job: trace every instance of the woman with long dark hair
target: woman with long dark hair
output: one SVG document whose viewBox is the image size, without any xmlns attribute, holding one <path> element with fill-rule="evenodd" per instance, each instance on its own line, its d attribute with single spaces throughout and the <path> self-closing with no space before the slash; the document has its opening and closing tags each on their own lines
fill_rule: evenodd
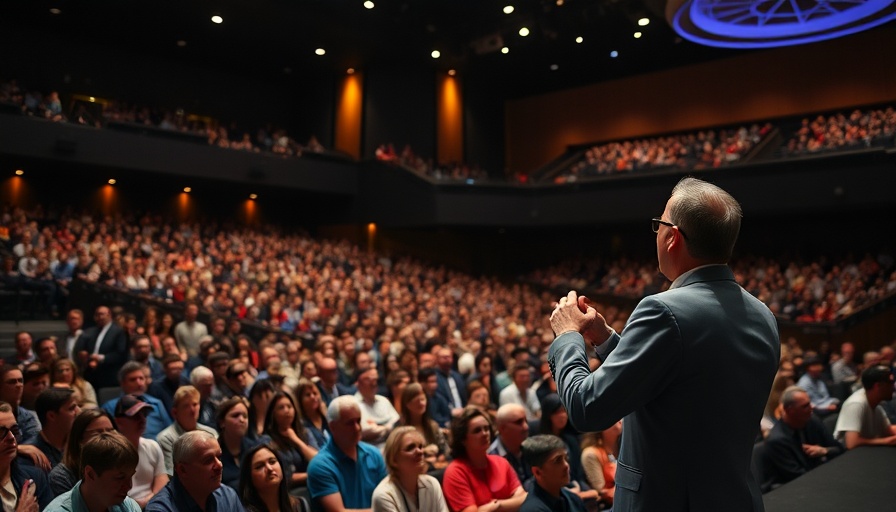
<svg viewBox="0 0 896 512">
<path fill-rule="evenodd" d="M 412 426 L 423 436 L 426 442 L 426 447 L 433 447 L 437 449 L 436 456 L 432 467 L 438 469 L 446 466 L 449 453 L 448 445 L 438 425 L 430 416 L 427 405 L 427 398 L 422 386 L 418 383 L 411 383 L 406 386 L 401 396 L 401 415 L 398 425 Z"/>
<path fill-rule="evenodd" d="M 303 424 L 301 415 L 291 395 L 283 392 L 277 392 L 272 399 L 268 409 L 265 421 L 265 435 L 271 439 L 271 445 L 277 452 L 284 465 L 283 469 L 287 477 L 290 488 L 305 486 L 307 479 L 307 467 L 310 459 L 318 453 L 318 446 L 313 437 L 308 436 Z"/>
<path fill-rule="evenodd" d="M 278 456 L 277 451 L 269 444 L 263 443 L 247 452 L 240 470 L 239 489 L 241 500 L 248 512 L 302 512 L 301 502 L 296 498 L 289 495 L 289 485 L 283 469 L 283 464 Z"/>
<path fill-rule="evenodd" d="M 330 438 L 330 434 L 326 410 L 320 392 L 315 383 L 305 378 L 300 378 L 296 387 L 296 395 L 303 423 L 307 431 L 314 439 L 318 447 L 323 447 Z"/>
</svg>

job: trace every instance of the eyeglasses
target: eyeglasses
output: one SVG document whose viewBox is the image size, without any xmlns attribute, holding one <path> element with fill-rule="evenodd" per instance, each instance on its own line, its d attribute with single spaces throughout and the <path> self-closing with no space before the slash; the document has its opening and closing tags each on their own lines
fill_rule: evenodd
<svg viewBox="0 0 896 512">
<path fill-rule="evenodd" d="M 21 432 L 20 428 L 18 424 L 14 424 L 8 427 L 0 426 L 0 441 L 6 440 L 7 435 L 11 432 L 15 438 L 16 437 L 20 436 Z"/>
<path fill-rule="evenodd" d="M 664 225 L 673 228 L 677 228 L 678 230 L 685 239 L 687 239 L 686 235 L 680 227 L 672 223 L 663 220 L 659 218 L 652 218 L 651 221 L 652 232 L 657 233 L 660 225 Z"/>
</svg>

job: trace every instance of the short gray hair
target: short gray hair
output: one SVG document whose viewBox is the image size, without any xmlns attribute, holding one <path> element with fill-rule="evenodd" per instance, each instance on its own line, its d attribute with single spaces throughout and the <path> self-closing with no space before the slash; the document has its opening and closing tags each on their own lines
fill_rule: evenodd
<svg viewBox="0 0 896 512">
<path fill-rule="evenodd" d="M 118 373 L 118 377 L 119 383 L 123 383 L 127 375 L 136 371 L 142 371 L 146 365 L 136 361 L 128 361 L 121 367 Z"/>
<path fill-rule="evenodd" d="M 183 434 L 174 442 L 172 453 L 172 459 L 175 466 L 180 463 L 185 462 L 194 455 L 197 450 L 197 446 L 201 443 L 210 440 L 215 440 L 214 436 L 210 433 L 206 431 L 197 429 Z"/>
<path fill-rule="evenodd" d="M 327 418 L 330 422 L 339 420 L 341 416 L 342 411 L 349 408 L 353 408 L 360 411 L 360 408 L 355 398 L 350 395 L 343 395 L 335 398 L 329 405 L 327 411 Z"/>
<path fill-rule="evenodd" d="M 738 202 L 727 192 L 715 185 L 692 177 L 685 177 L 674 187 L 669 208 L 670 221 L 678 227 L 684 236 L 688 252 L 693 258 L 714 263 L 727 263 L 730 258 L 739 233 L 742 215 L 742 209 Z"/>
<path fill-rule="evenodd" d="M 795 396 L 799 393 L 803 393 L 808 394 L 806 390 L 801 387 L 797 386 L 788 386 L 783 392 L 781 396 L 781 403 L 782 407 L 787 408 L 793 405 L 796 400 Z"/>
<path fill-rule="evenodd" d="M 209 368 L 200 365 L 195 368 L 191 371 L 189 376 L 191 384 L 196 385 L 204 378 L 213 377 L 213 372 Z"/>
</svg>

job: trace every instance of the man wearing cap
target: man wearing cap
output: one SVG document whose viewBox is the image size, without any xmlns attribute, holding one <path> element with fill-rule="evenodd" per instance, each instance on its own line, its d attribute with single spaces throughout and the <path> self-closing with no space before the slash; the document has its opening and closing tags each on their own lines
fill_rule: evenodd
<svg viewBox="0 0 896 512">
<path fill-rule="evenodd" d="M 225 485 L 221 485 L 222 471 L 223 467 L 220 460 L 221 449 L 217 440 L 206 432 L 198 430 L 186 433 L 175 442 L 173 450 L 174 477 L 149 503 L 145 508 L 145 512 L 217 512 L 246 511 L 235 490 Z"/>
<path fill-rule="evenodd" d="M 148 502 L 169 480 L 164 463 L 164 455 L 159 445 L 155 440 L 145 438 L 145 433 L 147 422 L 147 416 L 152 410 L 152 406 L 141 398 L 133 395 L 124 395 L 117 401 L 113 415 L 119 431 L 137 448 L 139 455 L 139 460 L 133 480 L 133 486 L 127 494 L 137 501 L 144 508 Z"/>
<path fill-rule="evenodd" d="M 844 403 L 836 424 L 835 435 L 849 450 L 862 445 L 878 446 L 896 446 L 896 426 L 890 424 L 881 403 L 892 399 L 894 394 L 894 377 L 890 367 L 883 365 L 875 365 L 864 370 L 861 377 L 862 388 L 851 395 Z"/>
<path fill-rule="evenodd" d="M 152 407 L 146 418 L 147 422 L 145 432 L 141 435 L 148 439 L 155 439 L 159 433 L 170 425 L 173 421 L 163 403 L 158 399 L 146 394 L 146 377 L 143 365 L 134 361 L 129 361 L 122 366 L 119 372 L 119 381 L 123 394 L 135 395 Z M 115 398 L 102 405 L 103 409 L 113 415 L 120 398 Z"/>
<path fill-rule="evenodd" d="M 808 394 L 816 415 L 822 416 L 822 417 L 837 411 L 840 401 L 836 398 L 831 397 L 829 390 L 822 377 L 823 369 L 823 364 L 820 358 L 816 357 L 810 357 L 805 361 L 806 373 L 798 380 L 797 385 L 805 390 Z"/>
</svg>

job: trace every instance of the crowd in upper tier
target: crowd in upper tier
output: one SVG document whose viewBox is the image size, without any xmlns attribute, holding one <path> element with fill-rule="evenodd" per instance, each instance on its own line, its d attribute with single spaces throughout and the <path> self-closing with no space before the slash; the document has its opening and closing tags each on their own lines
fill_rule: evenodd
<svg viewBox="0 0 896 512">
<path fill-rule="evenodd" d="M 893 143 L 896 136 L 896 109 L 890 107 L 862 110 L 856 109 L 848 114 L 840 113 L 828 116 L 818 115 L 812 121 L 808 117 L 801 120 L 800 126 L 786 144 L 785 150 L 786 154 L 800 154 L 834 150 L 853 149 Z"/>
</svg>

